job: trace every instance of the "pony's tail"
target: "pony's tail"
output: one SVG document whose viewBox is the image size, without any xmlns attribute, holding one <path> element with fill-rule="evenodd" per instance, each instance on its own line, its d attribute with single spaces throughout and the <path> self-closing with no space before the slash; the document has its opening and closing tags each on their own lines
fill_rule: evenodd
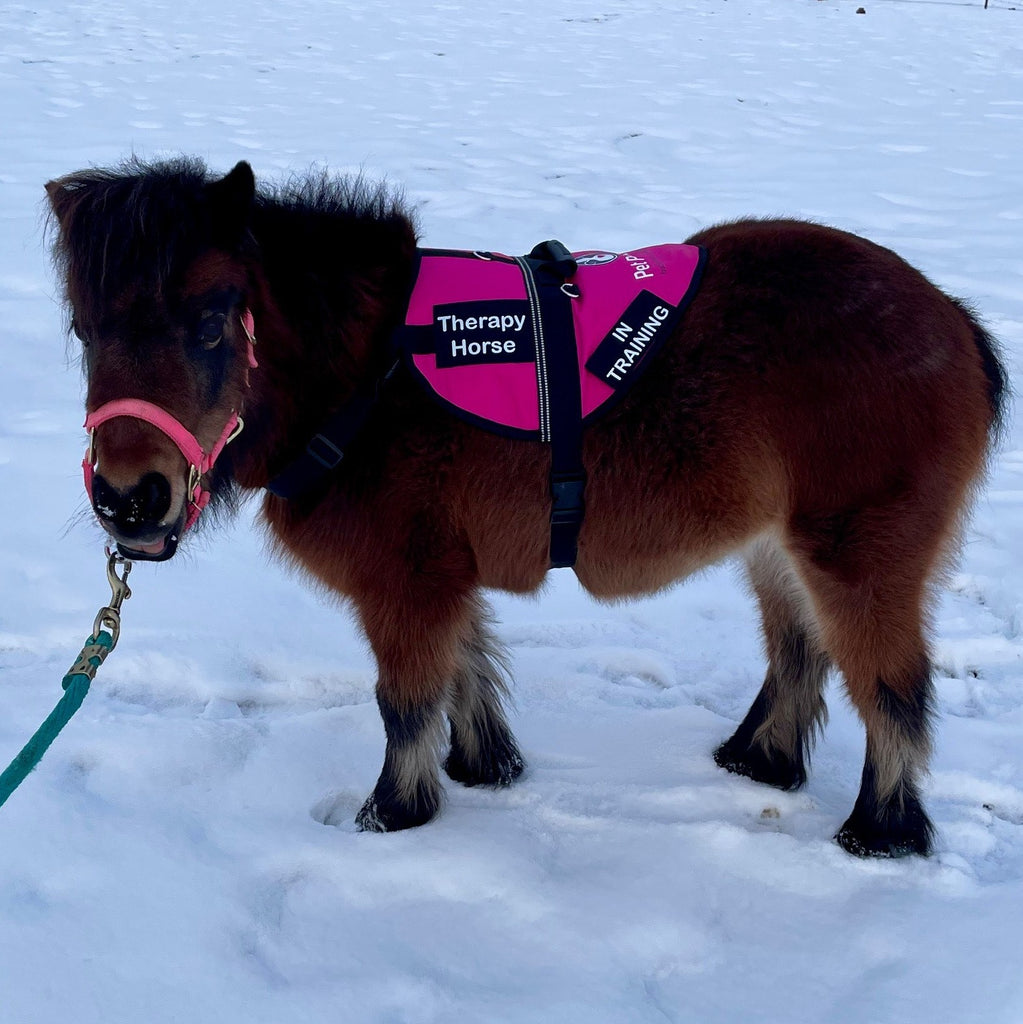
<svg viewBox="0 0 1023 1024">
<path fill-rule="evenodd" d="M 971 328 L 987 381 L 987 394 L 990 410 L 990 424 L 989 431 L 993 444 L 1000 440 L 1006 421 L 1008 401 L 1011 393 L 1007 373 L 1003 362 L 999 343 L 983 325 L 975 311 L 961 300 L 953 299 L 953 303 L 966 319 Z"/>
</svg>

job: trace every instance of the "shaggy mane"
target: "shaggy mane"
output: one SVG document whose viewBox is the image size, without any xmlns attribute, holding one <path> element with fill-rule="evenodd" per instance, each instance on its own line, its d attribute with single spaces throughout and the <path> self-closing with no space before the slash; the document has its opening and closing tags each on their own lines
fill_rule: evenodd
<svg viewBox="0 0 1023 1024">
<path fill-rule="evenodd" d="M 96 308 L 106 308 L 129 282 L 138 282 L 161 293 L 176 283 L 174 277 L 197 255 L 217 244 L 243 248 L 255 244 L 252 236 L 227 238 L 231 231 L 224 223 L 224 213 L 208 188 L 222 176 L 211 173 L 202 160 L 186 157 L 149 163 L 133 157 L 110 169 L 86 169 L 65 176 L 48 185 L 52 203 L 51 227 L 56 226 L 53 255 L 76 308 L 87 297 Z M 385 228 L 385 234 L 415 234 L 412 213 L 400 192 L 358 175 L 334 175 L 324 170 L 257 187 L 253 215 L 263 221 L 271 236 L 283 217 L 291 234 L 322 252 L 326 239 L 343 237 L 345 230 L 371 224 Z"/>
</svg>

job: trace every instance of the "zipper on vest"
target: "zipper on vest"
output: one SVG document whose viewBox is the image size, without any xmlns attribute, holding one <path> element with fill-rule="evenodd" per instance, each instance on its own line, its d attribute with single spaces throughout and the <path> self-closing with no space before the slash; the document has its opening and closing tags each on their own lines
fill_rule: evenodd
<svg viewBox="0 0 1023 1024">
<path fill-rule="evenodd" d="M 528 263 L 525 258 L 515 257 L 515 262 L 519 265 L 523 275 L 529 304 L 535 343 L 538 392 L 539 432 L 541 441 L 549 443 L 551 439 L 550 410 L 550 391 L 548 375 L 545 343 L 539 297 L 535 281 Z"/>
</svg>

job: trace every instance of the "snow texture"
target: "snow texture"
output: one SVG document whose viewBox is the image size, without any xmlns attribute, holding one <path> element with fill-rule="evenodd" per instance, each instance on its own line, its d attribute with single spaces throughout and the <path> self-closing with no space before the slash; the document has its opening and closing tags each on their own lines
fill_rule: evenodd
<svg viewBox="0 0 1023 1024">
<path fill-rule="evenodd" d="M 357 834 L 352 819 L 381 767 L 384 734 L 373 699 L 373 667 L 350 616 L 268 561 L 251 504 L 235 524 L 191 543 L 168 565 L 136 567 L 121 640 L 80 713 L 0 815 L 0 1024 L 399 1022 L 765 1022 L 1018 1024 L 1023 1018 L 1018 950 L 1023 904 L 1023 427 L 1014 415 L 935 622 L 940 731 L 925 796 L 939 830 L 937 855 L 894 862 L 856 861 L 831 842 L 857 791 L 864 737 L 837 684 L 829 690 L 831 720 L 803 792 L 782 794 L 716 769 L 709 755 L 746 711 L 764 672 L 752 602 L 727 564 L 659 597 L 609 608 L 592 604 L 565 571 L 553 574 L 541 601 L 494 598 L 516 677 L 513 724 L 531 766 L 518 785 L 499 793 L 449 786 L 442 815 L 427 827 L 394 835 Z M 516 4 L 187 0 L 0 2 L 0 761 L 6 764 L 59 698 L 59 682 L 107 595 L 100 533 L 87 514 L 80 478 L 82 391 L 44 241 L 42 184 L 52 176 L 131 155 L 199 154 L 226 171 L 241 157 L 270 178 L 320 165 L 401 182 L 420 209 L 427 244 L 524 252 L 544 237 L 615 250 L 680 239 L 711 223 L 748 214 L 820 218 L 896 249 L 945 289 L 973 301 L 1002 342 L 1014 377 L 1023 356 L 1023 12 L 1010 3 L 873 0 L 517 0 Z"/>
</svg>

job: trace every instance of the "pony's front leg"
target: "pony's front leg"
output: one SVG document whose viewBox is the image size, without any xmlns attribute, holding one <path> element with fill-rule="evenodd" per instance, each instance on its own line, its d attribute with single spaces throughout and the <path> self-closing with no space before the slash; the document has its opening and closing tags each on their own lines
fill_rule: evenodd
<svg viewBox="0 0 1023 1024">
<path fill-rule="evenodd" d="M 439 779 L 440 754 L 446 742 L 445 707 L 449 687 L 459 665 L 460 652 L 473 628 L 473 606 L 470 600 L 447 593 L 417 594 L 418 600 L 404 600 L 394 591 L 374 606 L 361 607 L 364 627 L 378 662 L 377 700 L 386 733 L 386 750 L 383 768 L 376 786 L 356 817 L 357 826 L 366 831 L 396 831 L 429 822 L 439 808 L 441 795 Z M 411 588 L 403 595 L 409 599 L 417 588 Z"/>
<path fill-rule="evenodd" d="M 431 819 L 439 808 L 441 791 L 438 778 L 439 752 L 445 738 L 443 714 L 440 701 L 434 699 L 403 705 L 396 704 L 383 693 L 387 688 L 378 685 L 377 701 L 384 722 L 386 737 L 386 750 L 383 768 L 373 792 L 359 811 L 355 821 L 361 830 L 383 832 L 400 830 L 424 824 Z"/>
</svg>

